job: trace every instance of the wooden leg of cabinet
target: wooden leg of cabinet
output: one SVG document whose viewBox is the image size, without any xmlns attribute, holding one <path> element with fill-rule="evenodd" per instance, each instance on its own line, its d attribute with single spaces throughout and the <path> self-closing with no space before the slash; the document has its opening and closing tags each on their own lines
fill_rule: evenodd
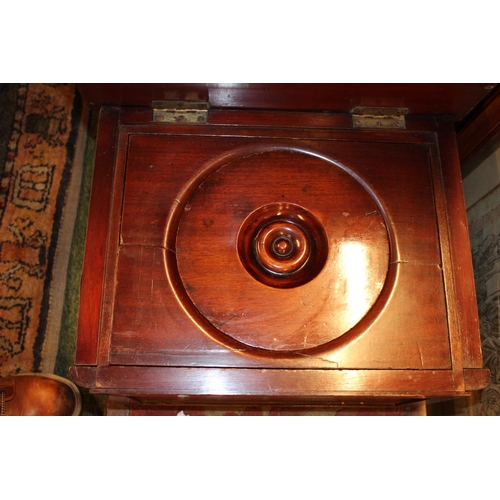
<svg viewBox="0 0 500 500">
<path fill-rule="evenodd" d="M 130 402 L 129 398 L 117 396 L 107 396 L 106 416 L 130 416 Z"/>
</svg>

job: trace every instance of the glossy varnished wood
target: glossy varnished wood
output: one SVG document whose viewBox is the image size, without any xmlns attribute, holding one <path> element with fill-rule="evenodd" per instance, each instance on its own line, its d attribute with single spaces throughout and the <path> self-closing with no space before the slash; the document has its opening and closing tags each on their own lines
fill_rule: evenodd
<svg viewBox="0 0 500 500">
<path fill-rule="evenodd" d="M 165 398 L 187 404 L 198 401 L 225 398 L 243 401 L 247 398 L 254 401 L 292 401 L 322 401 L 364 397 L 369 400 L 378 397 L 386 400 L 391 397 L 394 401 L 420 398 L 456 395 L 458 386 L 453 380 L 452 371 L 400 370 L 330 370 L 326 372 L 322 370 L 255 370 L 241 369 L 237 370 L 214 368 L 193 368 L 189 367 L 175 368 L 109 366 L 95 369 L 81 368 L 73 368 L 72 373 L 74 377 L 83 380 L 90 380 L 95 376 L 96 383 L 93 392 L 98 393 L 133 395 L 143 399 Z M 86 371 L 93 371 L 94 375 L 87 374 Z"/>
<path fill-rule="evenodd" d="M 100 140 L 116 146 L 95 159 L 101 169 L 94 180 L 87 244 L 77 360 L 71 376 L 94 392 L 130 396 L 173 403 L 180 394 L 192 401 L 220 401 L 224 396 L 239 401 L 331 402 L 337 398 L 404 400 L 465 395 L 484 383 L 471 265 L 460 180 L 460 171 L 452 120 L 409 117 L 407 130 L 354 130 L 347 115 L 225 111 L 212 112 L 213 122 L 200 126 L 152 124 L 150 110 L 128 110 L 103 112 Z M 328 250 L 317 259 L 317 268 L 296 279 L 287 259 L 296 255 L 286 246 L 300 240 L 315 251 L 327 242 Z M 342 247 L 351 243 L 349 256 L 360 254 L 349 266 L 341 263 Z M 261 237 L 267 254 L 254 250 Z M 267 227 L 273 240 L 266 244 Z"/>
<path fill-rule="evenodd" d="M 236 176 L 232 185 L 219 181 L 234 200 L 223 199 L 217 216 L 208 217 L 207 210 L 190 209 L 192 192 L 202 193 L 212 172 L 224 172 L 224 164 L 237 165 L 240 157 L 265 161 L 265 155 L 254 153 L 279 149 L 308 150 L 337 160 L 340 165 L 355 165 L 355 173 L 376 192 L 388 223 L 386 227 L 374 201 L 360 185 L 357 192 L 372 200 L 364 208 L 354 194 L 334 195 L 332 186 L 307 193 L 312 187 L 315 167 L 302 160 L 304 179 L 288 180 L 288 202 L 304 203 L 318 215 L 330 205 L 336 207 L 329 223 L 338 228 L 341 235 L 351 241 L 363 239 L 366 228 L 382 228 L 380 244 L 369 238 L 363 244 L 383 245 L 379 266 L 388 266 L 387 239 L 391 239 L 390 273 L 383 272 L 378 281 L 387 286 L 373 310 L 368 309 L 365 324 L 354 328 L 356 322 L 350 324 L 348 338 L 374 330 L 371 334 L 357 340 L 355 348 L 286 362 L 280 358 L 280 366 L 328 364 L 339 367 L 366 366 L 380 368 L 391 362 L 402 367 L 449 367 L 444 290 L 439 269 L 440 257 L 428 153 L 428 136 L 401 138 L 398 144 L 386 143 L 392 134 L 325 131 L 317 133 L 322 141 L 312 141 L 313 131 L 303 131 L 308 140 L 297 139 L 298 131 L 290 132 L 292 139 L 276 138 L 276 130 L 248 129 L 237 137 L 227 137 L 228 130 L 213 127 L 208 137 L 205 128 L 168 130 L 173 134 L 130 134 L 123 206 L 121 241 L 111 347 L 112 359 L 118 362 L 144 355 L 151 362 L 182 363 L 179 352 L 192 361 L 224 366 L 269 363 L 269 353 L 249 353 L 242 359 L 242 346 L 231 342 L 230 351 L 209 346 L 206 335 L 223 343 L 228 341 L 212 323 L 222 324 L 235 318 L 248 322 L 249 305 L 259 303 L 264 323 L 270 323 L 266 335 L 276 336 L 273 328 L 296 335 L 302 346 L 307 334 L 302 331 L 313 328 L 310 340 L 321 325 L 325 343 L 339 335 L 335 333 L 342 321 L 349 321 L 350 311 L 325 306 L 326 282 L 311 283 L 308 290 L 288 290 L 277 300 L 278 291 L 258 284 L 250 278 L 236 292 L 234 276 L 223 268 L 224 254 L 201 243 L 197 250 L 196 237 L 202 234 L 223 239 L 221 232 L 226 225 L 219 221 L 225 212 L 234 221 L 227 244 L 228 255 L 236 251 L 235 236 L 244 218 L 258 206 L 282 198 L 282 191 L 272 198 L 281 173 L 269 184 L 267 197 L 252 201 L 250 193 L 264 183 L 265 171 L 253 176 L 243 168 L 257 169 L 251 164 L 238 166 L 243 175 L 241 184 Z M 193 235 L 194 241 L 185 245 L 193 253 L 187 260 L 186 272 L 203 281 L 202 292 L 208 299 L 239 296 L 241 312 L 247 315 L 234 317 L 235 309 L 223 311 L 218 305 L 220 318 L 205 312 L 205 318 L 187 296 L 194 293 L 188 279 L 177 272 L 177 266 L 185 257 L 176 240 L 182 216 L 196 214 L 200 217 L 186 226 L 185 235 Z M 410 307 L 412 294 L 426 307 L 424 312 Z M 402 182 L 396 166 L 404 161 L 407 177 Z M 243 290 L 256 284 L 255 298 L 250 300 Z M 332 241 L 332 266 L 338 261 L 338 249 Z M 366 355 L 373 347 L 385 345 L 375 357 Z M 234 253 L 234 267 L 246 275 Z M 396 362 L 393 353 L 404 350 L 406 354 Z M 236 202 L 240 219 L 230 216 Z M 412 328 L 408 328 L 407 317 L 413 317 Z M 384 321 L 395 314 L 400 320 Z M 255 335 L 251 328 L 241 335 Z M 373 262 L 367 268 L 373 270 L 378 266 Z M 323 321 L 316 313 L 323 309 Z M 221 261 L 214 269 L 214 258 Z M 313 304 L 305 295 L 316 298 Z M 433 290 L 424 294 L 419 290 Z M 300 308 L 305 316 L 299 317 Z"/>
<path fill-rule="evenodd" d="M 217 329 L 246 345 L 276 351 L 306 350 L 334 340 L 353 328 L 374 305 L 386 280 L 389 264 L 389 241 L 386 227 L 377 202 L 356 179 L 334 164 L 296 149 L 261 149 L 257 147 L 254 152 L 233 160 L 205 178 L 186 202 L 176 236 L 176 252 L 177 266 L 184 288 L 195 306 Z M 292 238 L 284 241 L 279 235 L 291 235 L 297 239 L 297 261 L 293 253 L 288 257 L 273 257 L 272 243 L 287 242 L 293 247 Z M 269 237 L 269 249 L 260 238 Z"/>
<path fill-rule="evenodd" d="M 500 87 L 497 85 L 495 89 L 461 122 L 457 126 L 457 137 L 458 149 L 462 170 L 463 177 L 465 177 L 477 166 L 496 150 L 500 141 Z"/>
<path fill-rule="evenodd" d="M 161 84 L 79 84 L 78 88 L 86 101 L 93 105 L 150 106 L 154 100 L 207 100 L 212 108 L 255 109 L 294 111 L 292 110 L 347 113 L 357 106 L 375 106 L 408 108 L 410 114 L 449 115 L 455 120 L 460 120 L 494 88 L 495 84 L 448 84 L 444 83 L 428 84 L 302 84 L 259 83 L 249 84 L 213 84 L 207 83 L 189 84 Z"/>
<path fill-rule="evenodd" d="M 94 167 L 94 173 L 87 229 L 87 243 L 85 249 L 84 264 L 81 283 L 80 311 L 78 319 L 78 329 L 76 357 L 76 363 L 89 365 L 96 364 L 101 314 L 103 284 L 105 279 L 104 272 L 107 257 L 107 246 L 113 176 L 115 165 L 116 142 L 118 134 L 119 114 L 119 108 L 103 108 L 100 115 Z"/>
<path fill-rule="evenodd" d="M 462 351 L 463 368 L 475 368 L 482 367 L 481 345 L 474 278 L 465 204 L 462 186 L 456 140 L 451 123 L 444 121 L 438 121 L 438 136 L 440 143 L 443 181 L 447 212 L 448 228 L 450 240 L 450 253 L 452 270 L 449 274 L 453 276 L 455 300 Z"/>
</svg>

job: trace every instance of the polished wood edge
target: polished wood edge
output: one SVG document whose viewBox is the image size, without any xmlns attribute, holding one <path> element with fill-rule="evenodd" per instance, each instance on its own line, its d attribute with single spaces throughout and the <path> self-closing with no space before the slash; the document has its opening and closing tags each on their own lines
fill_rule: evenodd
<svg viewBox="0 0 500 500">
<path fill-rule="evenodd" d="M 277 146 L 283 140 L 296 140 L 299 148 L 301 144 L 306 150 L 308 140 L 343 141 L 357 143 L 367 142 L 372 143 L 427 144 L 435 144 L 435 135 L 433 131 L 400 131 L 396 134 L 381 130 L 360 130 L 348 128 L 327 129 L 323 128 L 283 128 L 268 126 L 257 126 L 253 127 L 245 125 L 237 127 L 229 127 L 222 125 L 200 125 L 196 126 L 184 125 L 167 125 L 152 123 L 142 123 L 138 124 L 123 124 L 120 128 L 120 134 L 129 136 L 140 135 L 187 136 L 196 136 L 220 138 L 230 137 L 274 140 Z"/>
<path fill-rule="evenodd" d="M 456 382 L 456 372 L 449 370 L 325 370 L 318 369 L 298 370 L 251 369 L 175 367 L 101 366 L 96 368 L 96 382 L 94 388 L 97 392 L 110 393 L 118 391 L 123 394 L 188 395 L 238 395 L 307 397 L 357 394 L 358 395 L 393 395 L 420 398 L 431 395 L 461 394 L 463 391 Z"/>
<path fill-rule="evenodd" d="M 459 372 L 462 379 L 461 384 L 463 388 L 464 383 L 461 375 L 462 365 L 462 350 L 460 332 L 460 326 L 456 304 L 456 295 L 453 264 L 451 257 L 451 248 L 448 219 L 448 209 L 446 201 L 445 188 L 442 173 L 442 160 L 439 154 L 439 150 L 436 139 L 436 146 L 429 147 L 429 154 L 432 176 L 435 203 L 439 235 L 441 254 L 441 265 L 443 276 L 443 281 L 446 299 L 447 318 L 449 335 L 450 351 L 451 356 L 450 361 L 455 369 Z"/>
<path fill-rule="evenodd" d="M 70 377 L 78 386 L 86 388 L 92 388 L 96 386 L 96 378 L 97 372 L 95 366 L 72 366 L 69 370 Z"/>
<path fill-rule="evenodd" d="M 447 203 L 447 214 L 450 243 L 451 264 L 453 268 L 454 284 L 454 291 L 456 298 L 456 311 L 458 318 L 462 347 L 462 358 L 463 368 L 479 368 L 483 366 L 475 286 L 467 218 L 454 127 L 452 121 L 437 120 L 438 128 L 438 136 L 442 169 L 443 184 Z"/>
<path fill-rule="evenodd" d="M 472 393 L 462 393 L 450 392 L 439 398 L 432 395 L 398 395 L 390 396 L 383 394 L 344 394 L 317 396 L 302 395 L 298 396 L 286 396 L 276 395 L 272 396 L 252 395 L 237 396 L 231 395 L 222 396 L 200 395 L 181 396 L 158 394 L 132 394 L 124 397 L 130 397 L 130 411 L 135 407 L 168 408 L 185 408 L 200 407 L 206 410 L 213 408 L 226 408 L 248 406 L 281 406 L 301 408 L 308 407 L 315 407 L 323 409 L 338 407 L 371 407 L 375 408 L 386 407 L 408 407 L 408 410 L 418 411 L 418 414 L 426 415 L 426 402 L 432 403 L 437 399 L 458 400 L 467 399 Z M 90 390 L 90 393 L 100 396 L 114 397 L 116 395 L 96 390 Z M 118 390 L 116 396 L 121 394 Z"/>
<path fill-rule="evenodd" d="M 483 389 L 489 384 L 491 375 L 489 369 L 464 369 L 465 387 L 466 391 L 475 391 Z"/>
<path fill-rule="evenodd" d="M 111 199 L 111 193 L 119 118 L 119 108 L 102 108 L 100 114 L 96 147 L 92 187 L 87 228 L 87 243 L 85 247 L 84 260 L 81 283 L 81 289 L 76 352 L 76 364 L 95 364 L 97 359 L 97 350 L 101 309 L 101 300 L 97 300 L 102 294 L 104 272 L 106 256 L 106 247 Z"/>
<path fill-rule="evenodd" d="M 364 135 L 379 136 L 381 140 L 391 140 L 405 138 L 405 141 L 414 141 L 408 135 L 416 134 L 426 137 L 435 127 L 434 117 L 422 116 L 406 116 L 406 129 L 398 130 L 370 129 L 353 129 L 352 115 L 343 113 L 296 112 L 284 111 L 221 110 L 210 110 L 207 124 L 169 124 L 153 122 L 152 110 L 141 108 L 122 108 L 120 119 L 121 125 L 136 126 L 141 126 L 136 132 L 149 133 L 206 133 L 215 132 L 218 127 L 218 134 L 223 131 L 229 134 L 243 134 L 245 127 L 268 129 L 314 129 L 316 133 L 320 131 L 345 130 L 354 130 L 357 136 Z"/>
<path fill-rule="evenodd" d="M 99 345 L 98 348 L 98 364 L 109 364 L 109 358 L 114 309 L 114 301 L 116 289 L 116 277 L 120 242 L 121 214 L 123 199 L 125 180 L 124 182 L 128 143 L 128 136 L 121 133 L 118 129 L 113 177 L 112 181 L 110 198 L 108 230 L 105 270 L 103 281 L 102 304 Z"/>
<path fill-rule="evenodd" d="M 77 87 L 84 101 L 91 106 L 108 105 L 126 107 L 151 107 L 153 101 L 161 100 L 180 101 L 206 101 L 211 108 L 268 110 L 349 112 L 356 106 L 371 107 L 408 108 L 410 114 L 427 115 L 451 115 L 455 121 L 460 120 L 490 92 L 495 84 L 475 83 L 441 83 L 421 84 L 395 83 L 389 84 L 363 83 L 186 83 L 112 84 L 78 83 Z"/>
<path fill-rule="evenodd" d="M 106 403 L 106 416 L 130 416 L 130 410 L 131 402 L 130 398 L 118 396 L 108 396 Z"/>
<path fill-rule="evenodd" d="M 389 409 L 394 411 L 396 415 L 421 416 L 426 416 L 426 400 L 410 398 L 358 397 L 332 398 L 314 398 L 307 400 L 303 400 L 291 398 L 261 398 L 247 397 L 243 398 L 230 396 L 222 398 L 212 397 L 182 398 L 165 398 L 158 400 L 152 400 L 148 398 L 130 398 L 129 415 L 157 415 L 164 411 L 171 411 L 175 409 L 178 414 L 181 410 L 222 411 L 240 410 L 244 408 L 251 409 L 278 408 L 293 412 L 315 409 L 321 411 L 338 410 L 342 411 L 351 410 L 366 411 L 368 415 L 376 415 Z"/>
<path fill-rule="evenodd" d="M 497 147 L 500 142 L 500 86 L 497 86 L 485 100 L 476 106 L 473 112 L 468 115 L 462 122 L 457 125 L 457 141 L 460 160 L 462 167 L 462 173 L 464 177 L 467 175 Z"/>
<path fill-rule="evenodd" d="M 352 114 L 345 113 L 276 111 L 230 110 L 213 109 L 209 111 L 208 124 L 213 125 L 236 126 L 246 125 L 253 126 L 266 126 L 304 128 L 353 129 L 353 121 Z M 355 129 L 359 132 L 381 132 L 392 136 L 405 133 L 418 131 L 427 132 L 434 127 L 434 121 L 432 117 L 426 116 L 405 116 L 406 129 L 385 131 L 378 129 Z"/>
<path fill-rule="evenodd" d="M 112 396 L 111 410 L 117 414 L 127 414 L 129 397 L 141 404 L 148 401 L 155 405 L 201 405 L 278 404 L 291 404 L 299 406 L 314 404 L 323 406 L 343 404 L 362 404 L 387 405 L 416 404 L 422 406 L 422 401 L 430 399 L 436 401 L 468 396 L 489 381 L 489 370 L 465 370 L 467 382 L 466 391 L 457 390 L 452 370 L 290 370 L 242 369 L 130 367 L 123 366 L 103 367 L 75 366 L 70 369 L 71 378 L 77 385 L 90 389 L 91 393 Z M 247 383 L 249 375 L 253 382 Z M 427 390 L 431 383 L 433 390 Z"/>
</svg>

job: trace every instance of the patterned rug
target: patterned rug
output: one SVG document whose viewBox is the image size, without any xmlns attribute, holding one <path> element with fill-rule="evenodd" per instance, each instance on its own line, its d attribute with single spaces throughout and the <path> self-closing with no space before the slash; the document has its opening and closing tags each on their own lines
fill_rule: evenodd
<svg viewBox="0 0 500 500">
<path fill-rule="evenodd" d="M 92 138 L 88 132 L 89 112 L 84 108 L 74 84 L 1 84 L 0 91 L 0 358 L 0 376 L 31 372 L 55 373 L 68 378 L 68 367 L 73 362 L 75 338 L 74 329 L 78 299 L 75 295 L 75 281 L 77 294 L 86 219 L 85 205 L 87 201 L 92 151 Z M 84 157 L 87 150 L 87 169 Z"/>
</svg>

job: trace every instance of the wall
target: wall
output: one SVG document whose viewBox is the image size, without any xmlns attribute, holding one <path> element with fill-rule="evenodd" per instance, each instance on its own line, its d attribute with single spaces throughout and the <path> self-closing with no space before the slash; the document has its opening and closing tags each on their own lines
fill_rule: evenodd
<svg viewBox="0 0 500 500">
<path fill-rule="evenodd" d="M 474 415 L 500 415 L 500 342 L 499 319 L 500 283 L 500 149 L 497 149 L 494 153 L 463 179 L 464 193 L 467 210 L 475 277 L 484 364 L 491 372 L 491 378 L 489 386 L 480 393 L 477 398 L 471 400 L 466 413 Z M 456 413 L 463 414 L 463 410 Z"/>
</svg>

